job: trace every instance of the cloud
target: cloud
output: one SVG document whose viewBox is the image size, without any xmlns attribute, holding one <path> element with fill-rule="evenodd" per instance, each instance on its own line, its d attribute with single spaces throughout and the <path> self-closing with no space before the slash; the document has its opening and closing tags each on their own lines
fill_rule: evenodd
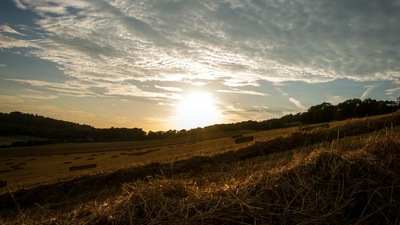
<svg viewBox="0 0 400 225">
<path fill-rule="evenodd" d="M 84 85 L 80 83 L 70 81 L 65 83 L 59 83 L 36 80 L 16 79 L 9 78 L 5 78 L 4 80 L 17 82 L 18 83 L 22 84 L 26 84 L 32 87 L 39 87 L 44 88 L 48 90 L 54 91 L 62 94 L 71 96 L 82 97 L 96 96 L 98 95 L 88 90 L 90 86 L 88 85 Z"/>
<path fill-rule="evenodd" d="M 368 88 L 363 92 L 363 93 L 360 98 L 360 99 L 364 99 L 368 97 L 368 96 L 372 91 L 378 87 L 378 85 L 369 85 L 364 87 Z"/>
<path fill-rule="evenodd" d="M 0 95 L 0 102 L 4 107 L 7 104 L 13 105 L 21 103 L 23 103 L 26 101 L 24 100 L 19 97 L 7 95 Z"/>
<path fill-rule="evenodd" d="M 24 5 L 18 0 L 13 0 L 17 8 L 25 10 L 28 8 Z"/>
<path fill-rule="evenodd" d="M 264 96 L 268 96 L 268 94 L 254 91 L 246 90 L 242 90 L 234 88 L 233 89 L 225 90 L 217 90 L 217 92 L 224 93 L 229 93 L 240 94 L 253 95 Z"/>
<path fill-rule="evenodd" d="M 283 95 L 281 96 L 288 96 L 288 93 L 283 91 L 281 88 L 277 87 L 276 86 L 276 90 L 280 93 Z"/>
<path fill-rule="evenodd" d="M 400 87 L 398 87 L 396 88 L 388 89 L 386 90 L 386 94 L 392 96 L 397 95 L 399 95 L 394 97 L 400 97 Z"/>
<path fill-rule="evenodd" d="M 0 32 L 2 32 L 14 34 L 20 35 L 24 36 L 25 35 L 19 32 L 7 25 L 1 25 L 0 28 Z"/>
<path fill-rule="evenodd" d="M 58 96 L 54 95 L 38 95 L 28 94 L 30 95 L 26 94 L 18 94 L 17 96 L 25 99 L 42 100 L 49 100 L 58 98 Z"/>
<path fill-rule="evenodd" d="M 135 97 L 139 97 L 159 99 L 179 99 L 180 95 L 172 93 L 153 92 L 145 91 L 139 88 L 135 85 L 127 83 L 115 82 L 107 82 L 97 81 L 95 82 L 91 81 L 84 83 L 84 84 L 78 81 L 68 81 L 64 83 L 59 83 L 36 80 L 15 79 L 9 78 L 5 78 L 4 80 L 12 81 L 23 84 L 27 84 L 33 87 L 39 87 L 44 88 L 48 90 L 54 91 L 63 95 L 78 97 L 107 97 L 118 96 Z"/>
<path fill-rule="evenodd" d="M 243 75 L 242 78 L 229 78 L 224 80 L 223 85 L 230 87 L 234 87 L 249 86 L 256 86 L 254 87 L 260 86 L 256 79 L 252 79 L 251 76 L 249 76 Z M 248 77 L 249 79 L 247 80 L 241 79 L 244 77 Z"/>
<path fill-rule="evenodd" d="M 291 102 L 297 107 L 302 110 L 308 110 L 306 109 L 308 108 L 303 105 L 302 104 L 300 101 L 294 98 L 289 98 L 290 103 Z"/>
<path fill-rule="evenodd" d="M 0 36 L 0 49 L 4 49 L 19 48 L 34 48 L 38 46 L 35 43 L 24 40 L 20 40 L 15 38 L 4 36 L 1 33 Z"/>
<path fill-rule="evenodd" d="M 140 1 L 57 1 L 53 0 L 41 1 L 13 0 L 18 8 L 29 10 L 40 16 L 33 21 L 36 27 L 30 31 L 37 33 L 30 37 L 22 37 L 6 36 L 14 32 L 3 26 L 2 30 L 9 30 L 0 36 L 0 49 L 26 48 L 26 55 L 35 57 L 55 63 L 68 79 L 85 88 L 84 94 L 92 94 L 84 84 L 89 82 L 108 88 L 108 95 L 130 95 L 146 97 L 170 97 L 169 95 L 148 93 L 141 89 L 124 83 L 131 81 L 177 81 L 195 84 L 200 80 L 204 83 L 217 81 L 228 87 L 259 86 L 259 81 L 263 80 L 278 83 L 287 81 L 326 82 L 345 77 L 355 80 L 383 80 L 398 81 L 400 77 L 400 65 L 398 27 L 400 5 L 393 1 L 372 0 L 367 2 L 359 0 L 352 1 L 340 0 L 335 2 L 326 0 L 316 3 L 310 0 L 289 2 L 272 0 L 239 2 L 231 0 L 223 1 L 170 1 L 166 2 Z M 116 89 L 106 83 L 116 83 Z M 286 95 L 280 88 L 276 85 L 279 92 Z"/>
<path fill-rule="evenodd" d="M 120 84 L 122 83 L 116 84 L 117 83 L 109 84 L 102 84 L 98 83 L 95 87 L 103 87 L 107 89 L 107 90 L 104 94 L 104 95 L 115 96 L 128 96 L 135 97 L 156 98 L 156 99 L 160 98 L 175 99 L 179 99 L 181 95 L 170 93 L 149 92 L 141 89 L 134 85 L 130 84 Z"/>
<path fill-rule="evenodd" d="M 198 81 L 194 81 L 190 83 L 192 84 L 190 85 L 196 86 L 200 86 L 198 87 L 203 86 L 207 84 L 206 82 Z"/>
<path fill-rule="evenodd" d="M 328 102 L 334 105 L 336 105 L 340 103 L 345 101 L 346 99 L 342 96 L 333 96 L 329 98 L 328 97 L 327 102 Z"/>
<path fill-rule="evenodd" d="M 184 91 L 180 88 L 174 87 L 166 87 L 155 85 L 154 85 L 155 87 L 163 90 L 174 92 L 181 92 Z"/>
</svg>

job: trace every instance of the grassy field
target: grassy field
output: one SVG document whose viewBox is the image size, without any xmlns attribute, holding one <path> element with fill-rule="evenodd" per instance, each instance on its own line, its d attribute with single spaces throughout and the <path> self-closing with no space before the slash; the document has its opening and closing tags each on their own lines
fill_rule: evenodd
<svg viewBox="0 0 400 225">
<path fill-rule="evenodd" d="M 252 143 L 235 144 L 233 139 L 229 136 L 222 137 L 216 135 L 209 137 L 213 139 L 194 142 L 186 139 L 171 139 L 152 141 L 120 142 L 90 143 L 69 143 L 24 147 L 6 148 L 0 149 L 0 180 L 6 180 L 10 190 L 14 190 L 40 184 L 47 183 L 82 175 L 101 173 L 105 172 L 133 166 L 138 166 L 156 162 L 162 163 L 174 161 L 197 155 L 210 155 L 234 149 L 243 147 Z M 240 133 L 254 136 L 256 141 L 265 141 L 281 135 L 289 133 L 297 128 L 278 129 L 277 130 L 258 132 L 245 131 Z M 98 166 L 87 170 L 71 171 L 68 169 L 73 166 L 79 166 L 94 163 Z M 9 190 L 7 189 L 3 189 L 2 192 Z"/>
<path fill-rule="evenodd" d="M 253 133 L 255 141 L 238 145 L 229 137 L 186 143 L 173 143 L 143 144 L 124 143 L 113 148 L 105 143 L 97 147 L 104 150 L 83 152 L 75 146 L 73 154 L 64 154 L 9 157 L 2 158 L 2 166 L 8 163 L 20 164 L 33 157 L 37 159 L 20 166 L 26 168 L 10 172 L 27 179 L 36 173 L 45 176 L 47 165 L 53 163 L 52 171 L 46 179 L 48 183 L 40 185 L 26 182 L 27 188 L 16 187 L 15 192 L 0 195 L 0 224 L 400 224 L 400 217 L 400 111 L 390 115 L 332 123 L 329 128 L 300 132 L 295 128 Z M 79 171 L 68 171 L 69 166 L 96 163 L 96 168 Z M 31 172 L 36 169 L 43 168 L 38 172 Z"/>
</svg>

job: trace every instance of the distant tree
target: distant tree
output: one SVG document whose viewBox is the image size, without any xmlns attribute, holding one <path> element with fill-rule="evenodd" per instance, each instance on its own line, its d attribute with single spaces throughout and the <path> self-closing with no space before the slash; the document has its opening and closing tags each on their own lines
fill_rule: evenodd
<svg viewBox="0 0 400 225">
<path fill-rule="evenodd" d="M 359 99 L 350 99 L 338 104 L 335 111 L 333 118 L 336 120 L 343 120 L 347 118 L 351 118 L 355 117 L 355 111 L 356 107 L 360 105 L 363 102 Z"/>
<path fill-rule="evenodd" d="M 306 124 L 315 123 L 321 123 L 331 121 L 335 112 L 335 106 L 334 106 L 330 103 L 324 102 L 324 103 L 314 106 L 310 107 L 301 117 L 301 119 L 302 123 Z"/>
<path fill-rule="evenodd" d="M 390 113 L 400 109 L 400 96 L 394 101 L 379 101 L 368 98 L 363 100 L 357 99 L 350 99 L 336 105 L 326 102 L 310 107 L 306 112 L 286 115 L 279 118 L 275 118 L 262 121 L 255 121 L 251 120 L 234 123 L 224 124 L 216 124 L 202 128 L 198 128 L 187 130 L 150 131 L 147 133 L 140 128 L 116 128 L 100 129 L 85 125 L 48 118 L 42 116 L 18 112 L 4 113 L 0 113 L 0 135 L 27 135 L 65 141 L 85 141 L 89 140 L 102 141 L 115 141 L 132 140 L 155 139 L 181 137 L 188 137 L 188 140 L 196 140 L 190 137 L 201 136 L 205 137 L 207 133 L 232 131 L 237 130 L 266 130 L 298 125 L 300 122 L 304 124 L 321 123 L 328 122 L 334 120 L 342 120 L 353 117 L 362 117 Z"/>
<path fill-rule="evenodd" d="M 365 98 L 362 104 L 362 108 L 364 112 L 365 115 L 370 116 L 377 115 L 378 113 L 378 109 L 379 105 L 377 101 L 373 99 L 367 98 L 366 100 Z"/>
</svg>

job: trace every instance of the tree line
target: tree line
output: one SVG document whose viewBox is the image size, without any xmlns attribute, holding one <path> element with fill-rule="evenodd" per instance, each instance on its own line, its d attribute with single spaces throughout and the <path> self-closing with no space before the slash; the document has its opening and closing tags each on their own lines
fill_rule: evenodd
<svg viewBox="0 0 400 225">
<path fill-rule="evenodd" d="M 97 128 L 87 125 L 83 125 L 76 123 L 53 119 L 48 117 L 19 112 L 13 112 L 9 113 L 0 113 L 0 135 L 23 135 L 46 138 L 57 140 L 59 142 L 68 142 L 72 141 L 77 142 L 100 141 L 114 141 L 137 140 L 143 140 L 146 136 L 146 132 L 139 128 L 109 128 L 103 129 Z"/>
<path fill-rule="evenodd" d="M 227 124 L 217 124 L 201 128 L 186 130 L 151 131 L 147 132 L 140 128 L 111 128 L 101 129 L 86 125 L 79 124 L 21 112 L 0 113 L 0 135 L 25 135 L 52 139 L 58 142 L 70 142 L 111 141 L 126 141 L 156 139 L 184 137 L 189 137 L 216 132 L 223 132 L 239 130 L 267 130 L 295 126 L 306 124 L 322 123 L 342 120 L 350 118 L 357 118 L 390 113 L 400 109 L 400 98 L 396 101 L 368 99 L 363 100 L 357 99 L 350 99 L 336 105 L 325 102 L 311 107 L 305 112 L 286 115 L 280 118 L 275 118 L 262 121 L 245 121 Z"/>
<path fill-rule="evenodd" d="M 376 100 L 368 98 L 364 100 L 356 99 L 350 99 L 336 105 L 326 102 L 310 107 L 306 112 L 302 112 L 295 114 L 289 114 L 279 118 L 275 118 L 262 121 L 252 121 L 252 120 L 226 124 L 217 124 L 209 126 L 187 130 L 175 130 L 152 132 L 151 130 L 147 135 L 148 138 L 155 139 L 172 137 L 191 136 L 217 132 L 223 132 L 239 130 L 268 130 L 302 125 L 307 124 L 325 123 L 325 122 L 345 120 L 351 118 L 359 118 L 369 116 L 379 115 L 391 113 L 400 109 L 400 96 L 397 101 L 383 100 Z"/>
</svg>

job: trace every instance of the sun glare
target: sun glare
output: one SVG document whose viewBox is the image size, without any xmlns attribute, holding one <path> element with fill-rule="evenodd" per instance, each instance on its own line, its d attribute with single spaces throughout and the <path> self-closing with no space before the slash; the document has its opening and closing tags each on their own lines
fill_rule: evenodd
<svg viewBox="0 0 400 225">
<path fill-rule="evenodd" d="M 198 92 L 194 93 L 191 93 L 185 96 L 181 102 L 177 105 L 176 122 L 178 126 L 182 129 L 188 129 L 207 126 L 207 125 L 211 125 L 219 122 L 221 114 L 215 103 L 214 97 L 211 94 L 202 92 Z"/>
</svg>

